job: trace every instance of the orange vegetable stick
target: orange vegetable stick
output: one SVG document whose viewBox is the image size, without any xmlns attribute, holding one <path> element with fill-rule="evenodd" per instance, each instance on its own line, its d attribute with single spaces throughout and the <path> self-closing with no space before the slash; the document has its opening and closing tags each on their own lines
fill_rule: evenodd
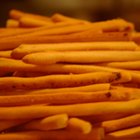
<svg viewBox="0 0 140 140">
<path fill-rule="evenodd" d="M 138 100 L 125 101 L 117 102 L 107 102 L 89 103 L 79 104 L 52 106 L 37 105 L 31 106 L 12 107 L 0 107 L 0 119 L 10 120 L 17 119 L 29 119 L 45 117 L 52 115 L 61 114 L 65 113 L 69 115 L 68 116 L 90 116 L 95 116 L 97 117 L 102 115 L 109 116 L 107 115 L 120 114 L 127 115 L 136 114 L 140 113 L 140 99 L 136 99 Z"/>
<path fill-rule="evenodd" d="M 0 58 L 11 58 L 11 55 L 12 51 L 10 50 L 8 51 L 0 51 Z"/>
<path fill-rule="evenodd" d="M 124 69 L 133 70 L 140 70 L 140 61 L 131 61 L 131 60 L 127 62 L 116 62 L 104 63 L 100 65 L 111 67 Z"/>
<path fill-rule="evenodd" d="M 134 127 L 130 128 L 117 131 L 110 133 L 107 134 L 107 137 L 110 138 L 124 138 L 122 139 L 128 138 L 132 138 L 130 139 L 136 138 L 140 138 L 140 126 L 136 126 L 138 127 Z"/>
<path fill-rule="evenodd" d="M 55 24 L 54 23 L 50 21 L 49 22 L 45 20 L 40 19 L 42 20 L 38 19 L 37 19 L 33 17 L 29 17 L 25 15 L 26 16 L 24 16 L 19 19 L 20 27 L 34 27 L 47 26 Z"/>
<path fill-rule="evenodd" d="M 110 89 L 110 85 L 109 83 L 106 83 L 102 84 L 96 84 L 84 86 L 75 87 L 65 88 L 47 89 L 33 90 L 29 91 L 31 90 L 23 90 L 25 89 L 21 90 L 1 90 L 0 95 L 17 95 L 32 94 L 38 94 L 53 93 L 68 92 L 91 92 L 102 91 L 106 90 L 106 91 Z"/>
<path fill-rule="evenodd" d="M 19 71 L 15 71 L 12 76 L 15 77 L 33 77 L 46 76 L 48 74 L 41 72 L 27 72 L 23 71 L 25 72 Z"/>
<path fill-rule="evenodd" d="M 0 131 L 4 131 L 5 130 L 16 126 L 21 125 L 29 121 L 30 120 L 1 120 L 0 123 Z"/>
<path fill-rule="evenodd" d="M 94 31 L 90 30 L 91 31 L 87 31 L 73 34 L 65 35 L 41 36 L 32 36 L 26 35 L 15 37 L 10 37 L 4 38 L 0 40 L 0 50 L 4 50 L 13 49 L 17 47 L 22 44 L 28 44 L 45 43 L 53 43 L 76 42 L 94 42 L 102 41 L 100 42 L 107 41 L 130 41 L 130 33 L 122 32 L 117 32 L 99 33 L 95 33 L 95 29 Z"/>
<path fill-rule="evenodd" d="M 55 88 L 68 87 L 72 87 L 88 85 L 93 84 L 102 83 L 106 83 L 118 81 L 119 83 L 123 82 L 127 82 L 131 81 L 131 78 L 129 74 L 128 73 L 124 73 L 114 72 L 115 73 L 107 72 L 96 72 L 92 73 L 81 74 L 67 75 L 52 75 L 37 77 L 32 78 L 8 77 L 0 78 L 0 89 L 32 89 L 49 88 Z"/>
<path fill-rule="evenodd" d="M 124 138 L 126 139 L 122 138 L 113 138 L 113 140 L 139 140 L 139 137 L 135 138 L 131 139 L 133 138 Z M 103 140 L 112 140 L 112 138 L 105 137 Z"/>
<path fill-rule="evenodd" d="M 110 68 L 101 66 L 91 65 L 85 65 L 69 64 L 62 64 L 46 65 L 47 66 L 41 65 L 36 65 L 24 63 L 23 61 L 19 60 L 12 59 L 8 58 L 0 58 L 0 70 L 3 71 L 8 71 L 6 70 L 13 72 L 17 71 L 28 72 L 44 72 L 49 74 L 53 74 L 57 73 L 62 74 L 76 73 L 78 74 L 82 73 L 95 72 L 101 71 L 116 72 L 121 71 L 121 69 Z"/>
<path fill-rule="evenodd" d="M 31 36 L 39 35 L 37 36 L 42 35 L 60 35 L 64 34 L 65 36 L 65 34 L 78 33 L 84 31 L 91 30 L 95 33 L 96 32 L 102 32 L 102 30 L 113 30 L 111 29 L 115 30 L 113 29 L 118 30 L 116 28 L 118 28 L 118 27 L 115 27 L 120 25 L 118 24 L 114 27 L 114 25 L 116 25 L 112 23 L 116 22 L 115 23 L 117 22 L 113 20 L 111 21 L 106 21 L 102 23 L 102 22 L 90 24 L 85 24 L 77 23 L 77 25 L 66 26 L 55 29 L 51 29 L 46 31 L 46 30 L 39 32 L 33 33 L 27 34 Z M 125 23 L 127 22 L 121 20 L 122 24 L 123 22 L 122 26 L 124 23 L 124 27 L 122 27 L 120 28 L 122 31 L 125 31 L 125 29 L 123 30 L 123 28 L 127 28 L 127 29 L 130 28 L 126 25 L 129 23 Z M 70 23 L 72 22 L 69 23 L 73 24 L 71 23 L 76 24 L 75 22 Z M 113 24 L 113 28 L 111 25 L 110 27 L 110 22 L 112 26 Z M 103 25 L 106 24 L 106 26 Z"/>
<path fill-rule="evenodd" d="M 16 35 L 22 34 L 34 31 L 34 30 L 38 30 L 38 28 L 36 29 L 31 29 L 27 28 L 29 29 L 25 28 L 7 28 L 3 29 L 3 30 L 0 35 L 1 39 L 3 38 L 12 36 L 12 37 Z"/>
<path fill-rule="evenodd" d="M 48 65 L 44 66 L 38 65 L 27 64 L 19 60 L 10 59 L 6 58 L 0 58 L 0 71 L 4 72 L 13 72 L 17 71 L 22 72 L 37 72 L 45 74 L 67 74 L 71 73 L 78 74 L 83 73 L 96 72 L 100 71 L 109 72 L 123 72 L 122 76 L 121 81 L 117 81 L 120 82 L 120 83 L 124 81 L 125 82 L 128 78 L 130 81 L 130 77 L 133 77 L 132 81 L 138 82 L 138 73 L 135 73 L 131 71 L 125 71 L 121 69 L 110 68 L 101 66 L 89 65 L 80 65 L 62 64 Z M 133 73 L 135 74 L 132 74 Z"/>
<path fill-rule="evenodd" d="M 9 28 L 15 28 L 19 27 L 19 21 L 12 19 L 8 19 L 6 23 L 6 27 Z"/>
<path fill-rule="evenodd" d="M 136 114 L 136 115 L 129 116 L 115 120 L 111 120 L 103 122 L 102 123 L 103 128 L 104 127 L 106 133 L 112 132 L 115 131 L 124 129 L 137 126 L 140 125 L 140 114 Z"/>
<path fill-rule="evenodd" d="M 99 62 L 106 62 L 131 61 L 139 61 L 140 59 L 140 51 L 105 51 L 73 51 L 69 52 L 41 52 L 25 55 L 22 60 L 27 63 L 41 65 L 53 64 L 58 63 L 77 63 L 82 64 L 89 63 L 91 64 Z M 82 56 L 82 60 L 81 58 Z"/>
<path fill-rule="evenodd" d="M 82 133 L 87 134 L 91 132 L 92 130 L 92 124 L 90 122 L 77 118 L 71 118 L 68 120 L 68 124 L 67 129 L 73 131 L 78 131 Z"/>
<path fill-rule="evenodd" d="M 51 116 L 41 119 L 37 119 L 29 122 L 21 126 L 21 129 L 24 130 L 41 130 L 45 131 L 43 130 L 47 131 L 50 130 L 54 130 L 66 128 L 66 127 L 68 123 L 68 115 L 66 114 L 60 114 Z"/>
<path fill-rule="evenodd" d="M 73 18 L 66 16 L 65 16 L 61 14 L 55 13 L 57 14 L 54 14 L 51 18 L 52 21 L 57 22 L 78 22 L 86 24 L 90 22 L 84 20 Z"/>
<path fill-rule="evenodd" d="M 21 18 L 25 16 L 33 18 L 42 20 L 46 21 L 50 21 L 50 17 L 49 19 L 48 17 L 35 14 L 31 14 L 26 12 L 23 12 L 19 10 L 12 9 L 9 13 L 9 16 L 13 19 L 19 20 Z"/>
<path fill-rule="evenodd" d="M 54 131 L 30 131 L 16 132 L 0 134 L 0 140 L 24 140 L 22 139 L 31 140 L 46 140 L 44 139 L 53 140 L 75 140 L 73 139 L 82 140 L 91 140 L 91 138 L 95 140 L 102 140 L 104 137 L 104 132 L 102 128 L 94 128 L 91 133 L 87 134 L 83 134 L 76 132 L 64 130 Z"/>
<path fill-rule="evenodd" d="M 51 44 L 25 44 L 21 45 L 15 49 L 14 49 L 12 53 L 12 57 L 17 58 L 19 59 L 28 54 L 37 52 L 52 51 L 83 51 L 96 50 L 104 51 L 102 50 L 117 51 L 117 50 L 124 51 L 135 51 L 138 46 L 133 42 L 84 42 L 80 43 L 67 43 Z"/>
<path fill-rule="evenodd" d="M 50 93 L 54 93 L 67 92 L 77 92 L 75 91 L 80 92 L 91 92 L 102 91 L 106 91 L 110 89 L 110 84 L 108 83 L 105 83 L 101 84 L 95 84 L 84 86 L 75 87 L 65 88 L 48 89 L 44 89 L 31 91 L 27 92 L 29 91 L 25 92 L 28 94 L 36 94 L 40 93 L 38 94 L 43 94 L 48 93 L 46 94 Z"/>
<path fill-rule="evenodd" d="M 60 92 L 61 90 L 57 92 L 52 92 L 48 93 L 44 90 L 32 91 L 21 91 L 22 92 L 20 93 L 24 95 L 21 95 L 14 93 L 15 95 L 4 96 L 0 96 L 0 106 L 18 106 L 23 105 L 42 104 L 46 103 L 51 104 L 70 104 L 94 102 L 113 101 L 125 101 L 129 100 L 140 99 L 140 96 L 139 91 L 133 90 L 125 90 L 122 89 L 118 90 L 113 90 L 107 91 L 109 90 L 101 91 L 92 92 L 74 91 L 66 91 Z M 17 91 L 17 92 L 21 92 L 19 91 Z M 44 93 L 42 92 L 43 91 L 44 91 Z M 11 92 L 10 94 L 12 94 Z"/>
</svg>

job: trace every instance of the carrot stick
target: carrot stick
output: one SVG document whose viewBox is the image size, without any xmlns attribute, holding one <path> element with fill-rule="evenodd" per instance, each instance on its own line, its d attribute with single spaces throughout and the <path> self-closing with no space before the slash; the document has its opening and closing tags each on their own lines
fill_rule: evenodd
<svg viewBox="0 0 140 140">
<path fill-rule="evenodd" d="M 118 32 L 100 33 L 95 33 L 95 29 L 94 31 L 91 30 L 89 31 L 78 33 L 66 35 L 47 36 L 28 36 L 30 35 L 25 36 L 11 37 L 4 38 L 0 40 L 0 50 L 4 50 L 13 49 L 17 47 L 22 44 L 28 44 L 45 43 L 53 43 L 76 42 L 94 42 L 102 41 L 100 42 L 107 41 L 130 41 L 130 33 Z"/>
<path fill-rule="evenodd" d="M 84 86 L 74 87 L 68 88 L 64 88 L 48 89 L 33 90 L 29 91 L 31 90 L 1 90 L 0 96 L 1 95 L 17 95 L 32 94 L 43 94 L 48 93 L 46 94 L 50 93 L 54 93 L 67 92 L 77 92 L 75 91 L 80 92 L 91 92 L 102 91 L 106 90 L 106 91 L 110 89 L 110 85 L 109 83 L 105 83 L 103 84 L 96 84 Z"/>
<path fill-rule="evenodd" d="M 75 118 L 71 118 L 68 120 L 68 124 L 67 129 L 73 131 L 78 131 L 84 133 L 82 134 L 87 134 L 91 132 L 92 130 L 92 124 L 90 122 L 82 120 L 83 119 Z"/>
<path fill-rule="evenodd" d="M 125 77 L 123 73 L 117 73 L 113 72 L 115 73 L 105 72 L 95 72 L 93 73 L 69 75 L 52 75 L 39 77 L 29 78 L 11 77 L 0 78 L 0 89 L 34 89 L 47 88 L 72 87 L 87 85 L 99 83 L 107 83 L 119 80 L 122 80 L 122 82 L 126 82 L 131 80 L 131 77 L 130 77 L 126 75 L 128 77 L 124 80 L 123 81 L 123 77 Z"/>
<path fill-rule="evenodd" d="M 94 128 L 91 133 L 87 134 L 83 134 L 76 132 L 71 132 L 66 130 L 52 131 L 29 131 L 17 132 L 2 134 L 0 134 L 0 140 L 24 140 L 22 139 L 31 140 L 42 140 L 47 139 L 52 140 L 56 139 L 54 140 L 71 140 L 75 139 L 82 140 L 91 140 L 92 137 L 95 140 L 100 140 L 104 137 L 104 133 L 102 128 Z"/>
<path fill-rule="evenodd" d="M 127 115 L 136 114 L 140 113 L 140 99 L 136 99 L 138 100 L 125 101 L 117 102 L 102 102 L 94 103 L 76 104 L 69 105 L 53 106 L 45 106 L 41 105 L 31 106 L 13 107 L 0 107 L 0 119 L 10 120 L 17 119 L 29 119 L 45 117 L 52 115 L 58 114 L 62 114 L 65 113 L 69 115 L 67 116 L 90 116 L 90 115 L 98 117 L 98 116 L 105 115 L 122 114 L 120 113 Z"/>
<path fill-rule="evenodd" d="M 92 92 L 74 91 L 67 91 L 59 92 L 61 91 L 49 93 L 45 92 L 45 90 L 31 91 L 23 91 L 23 95 L 21 95 L 15 93 L 15 95 L 4 96 L 0 96 L 0 106 L 19 106 L 23 105 L 42 104 L 46 103 L 51 104 L 70 104 L 94 102 L 113 101 L 125 101 L 129 100 L 140 99 L 140 96 L 139 91 L 133 90 L 125 90 L 122 89 L 118 90 L 113 90 L 107 91 L 109 90 L 101 91 Z M 44 91 L 44 94 L 41 93 Z M 19 90 L 18 92 L 20 92 Z M 21 93 L 22 94 L 22 90 Z"/>
<path fill-rule="evenodd" d="M 111 67 L 124 69 L 133 70 L 140 70 L 140 61 L 131 61 L 131 60 L 127 62 L 114 62 L 101 64 L 101 65 Z"/>
<path fill-rule="evenodd" d="M 29 72 L 19 71 L 15 71 L 12 76 L 15 77 L 33 77 L 46 76 L 48 74 L 41 72 Z"/>
<path fill-rule="evenodd" d="M 0 51 L 0 59 L 1 57 L 4 58 L 11 58 L 11 55 L 12 51 L 10 50 L 8 51 Z"/>
<path fill-rule="evenodd" d="M 139 61 L 140 59 L 140 52 L 138 51 L 124 51 L 126 52 L 120 51 L 72 51 L 70 52 L 41 52 L 25 55 L 27 56 L 23 57 L 23 61 L 27 63 L 41 65 L 53 64 L 61 62 L 74 63 L 80 63 L 78 64 L 85 63 L 83 64 L 88 63 L 107 62 L 111 62 L 126 61 Z M 82 60 L 81 58 L 82 56 Z"/>
<path fill-rule="evenodd" d="M 5 28 L 3 31 L 3 33 L 2 31 L 0 35 L 1 39 L 4 38 L 12 36 L 12 37 L 16 35 L 22 34 L 34 31 L 34 30 L 38 30 L 38 27 L 37 29 L 33 29 L 21 28 Z"/>
<path fill-rule="evenodd" d="M 49 22 L 45 20 L 33 18 L 33 17 L 24 16 L 19 19 L 20 27 L 35 27 L 46 26 L 49 25 L 47 26 L 54 24 L 53 22 L 49 21 Z"/>
<path fill-rule="evenodd" d="M 28 34 L 28 35 L 33 36 L 43 36 L 58 35 L 65 35 L 69 34 L 76 33 L 88 30 L 88 29 L 92 29 L 94 27 L 90 24 L 87 25 L 78 23 L 76 24 L 77 23 L 73 23 L 73 25 L 69 26 L 65 26 L 57 28 L 51 28 L 47 30 L 41 31 L 36 32 Z M 96 31 L 96 29 L 93 30 Z"/>
<path fill-rule="evenodd" d="M 69 22 L 72 24 L 72 23 L 75 25 L 61 27 L 56 29 L 52 29 L 46 30 L 39 32 L 39 31 L 35 33 L 31 33 L 27 35 L 33 36 L 38 35 L 36 36 L 43 35 L 64 35 L 74 33 L 78 33 L 84 31 L 91 30 L 95 33 L 97 32 L 101 33 L 103 31 L 101 30 L 106 30 L 106 27 L 107 29 L 111 26 L 110 25 L 108 26 L 108 23 L 110 23 L 109 21 L 106 21 L 107 27 L 105 26 L 104 27 L 104 22 L 102 26 L 102 23 L 85 24 L 78 23 L 72 22 L 73 23 Z M 130 27 L 128 27 L 127 26 L 127 22 L 126 24 L 125 21 L 120 21 L 125 23 L 124 27 L 125 28 L 127 27 L 128 28 Z M 114 26 L 110 28 L 112 29 L 111 30 L 113 29 L 115 24 L 112 24 L 112 21 L 111 21 L 111 25 L 112 25 Z M 121 28 L 122 30 L 123 28 L 123 27 Z M 114 20 L 113 22 L 114 23 Z M 116 26 L 115 27 L 116 29 Z"/>
<path fill-rule="evenodd" d="M 131 139 L 135 138 L 139 138 L 140 136 L 140 126 L 135 127 L 131 128 L 118 131 L 107 134 L 107 137 L 110 138 L 123 138 L 123 139 L 127 138 L 131 138 Z"/>
<path fill-rule="evenodd" d="M 30 120 L 1 120 L 0 123 L 0 131 L 4 131 L 5 130 L 16 126 L 21 125 L 29 121 Z"/>
<path fill-rule="evenodd" d="M 16 20 L 12 19 L 8 19 L 6 23 L 6 27 L 9 28 L 15 28 L 19 27 L 19 22 Z"/>
<path fill-rule="evenodd" d="M 133 24 L 126 21 L 122 19 L 115 19 L 113 20 L 105 21 L 97 23 L 93 23 L 96 27 L 94 28 L 98 28 L 102 29 L 101 28 L 105 30 L 103 31 L 126 31 L 133 30 L 134 28 Z M 20 10 L 11 10 L 10 13 L 10 17 L 14 19 L 19 19 L 24 16 L 27 15 L 25 16 L 32 17 L 37 19 L 41 19 L 47 21 L 48 21 L 48 18 L 43 16 L 32 14 L 27 13 L 19 11 Z M 67 18 L 67 20 L 69 19 L 71 18 Z M 62 20 L 62 15 L 61 18 Z M 64 15 L 63 18 L 64 20 Z M 66 20 L 66 17 L 65 18 Z"/>
<path fill-rule="evenodd" d="M 29 122 L 21 126 L 21 129 L 24 130 L 46 130 L 44 131 L 48 130 L 46 131 L 50 130 L 54 130 L 66 128 L 66 127 L 68 123 L 68 118 L 67 114 L 60 114 L 51 116 L 41 119 L 37 119 Z"/>
<path fill-rule="evenodd" d="M 72 73 L 77 74 L 93 72 L 103 71 L 104 72 L 123 72 L 124 80 L 125 82 L 125 79 L 129 79 L 130 75 L 134 78 L 132 80 L 136 82 L 139 82 L 138 77 L 139 74 L 131 71 L 125 71 L 122 69 L 111 68 L 107 67 L 91 65 L 84 65 L 66 64 L 62 64 L 46 65 L 46 66 L 27 64 L 19 60 L 15 60 L 4 58 L 0 58 L 0 70 L 4 72 L 12 72 L 16 71 L 27 72 L 42 72 L 48 74 L 67 74 Z"/>
<path fill-rule="evenodd" d="M 50 93 L 54 93 L 67 92 L 77 92 L 75 91 L 80 92 L 91 92 L 102 91 L 106 91 L 110 89 L 110 84 L 108 83 L 105 83 L 101 84 L 96 84 L 84 86 L 74 87 L 68 88 L 64 88 L 50 89 L 44 89 L 26 92 L 24 91 L 26 94 L 43 94 L 48 93 L 46 94 Z"/>
<path fill-rule="evenodd" d="M 65 16 L 61 14 L 55 13 L 57 14 L 54 14 L 51 18 L 52 21 L 55 22 L 76 22 L 85 23 L 86 24 L 90 22 L 87 21 L 78 19 L 66 16 Z"/>
<path fill-rule="evenodd" d="M 24 13 L 18 10 L 13 9 L 9 12 L 9 16 L 13 19 L 17 19 L 16 20 L 20 18 L 24 15 Z"/>
<path fill-rule="evenodd" d="M 140 125 L 140 114 L 136 114 L 136 115 L 129 116 L 124 118 L 122 118 L 115 120 L 111 120 L 103 122 L 102 125 L 104 128 L 106 133 L 109 133 L 110 132 L 119 130 L 128 128 L 133 127 Z"/>
<path fill-rule="evenodd" d="M 25 16 L 33 18 L 42 20 L 46 21 L 50 21 L 50 17 L 49 19 L 48 17 L 35 14 L 31 14 L 26 12 L 23 12 L 19 10 L 12 9 L 9 13 L 9 16 L 13 19 L 19 20 L 21 18 Z"/>
<path fill-rule="evenodd" d="M 133 138 L 124 138 L 126 139 L 122 138 L 113 138 L 113 140 L 132 140 L 132 139 Z M 112 140 L 112 138 L 105 137 L 103 140 Z M 140 140 L 139 139 L 139 137 L 135 138 L 134 137 L 133 140 Z"/>
<path fill-rule="evenodd" d="M 32 53 L 38 52 L 51 51 L 79 51 L 96 50 L 101 50 L 118 51 L 116 50 L 125 51 L 135 51 L 138 46 L 133 42 L 83 42 L 81 43 L 67 43 L 51 44 L 25 44 L 21 45 L 15 49 L 13 50 L 12 55 L 15 58 L 21 58 L 26 55 Z"/>
</svg>

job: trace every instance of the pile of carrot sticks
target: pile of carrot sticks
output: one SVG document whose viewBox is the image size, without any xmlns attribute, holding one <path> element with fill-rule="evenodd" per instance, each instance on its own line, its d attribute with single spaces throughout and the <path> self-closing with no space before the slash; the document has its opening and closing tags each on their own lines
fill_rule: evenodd
<svg viewBox="0 0 140 140">
<path fill-rule="evenodd" d="M 74 139 L 83 140 L 140 140 L 140 45 L 140 33 L 136 31 L 133 23 L 120 19 L 116 19 L 98 22 L 92 22 L 65 16 L 61 14 L 55 14 L 50 17 L 27 13 L 16 10 L 11 10 L 5 28 L 0 28 L 0 133 L 0 140 L 76 140 Z"/>
</svg>

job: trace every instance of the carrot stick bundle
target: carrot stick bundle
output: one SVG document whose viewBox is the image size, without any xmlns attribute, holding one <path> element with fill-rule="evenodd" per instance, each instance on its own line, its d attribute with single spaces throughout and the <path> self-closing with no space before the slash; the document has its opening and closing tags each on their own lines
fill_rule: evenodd
<svg viewBox="0 0 140 140">
<path fill-rule="evenodd" d="M 68 26 L 64 26 L 57 28 L 51 28 L 47 30 L 37 31 L 39 32 L 30 33 L 27 35 L 32 36 L 45 36 L 60 35 L 65 35 L 75 33 L 77 33 L 88 30 L 93 28 L 94 27 L 90 24 L 86 25 L 78 23 L 70 23 L 73 25 Z M 95 29 L 93 30 L 97 32 L 97 30 Z"/>
<path fill-rule="evenodd" d="M 26 92 L 24 91 L 26 94 L 38 94 L 53 93 L 68 92 L 91 92 L 102 91 L 106 91 L 110 90 L 111 84 L 107 83 L 102 83 L 104 84 L 95 84 L 84 86 L 75 87 L 65 88 L 48 89 L 44 89 Z"/>
<path fill-rule="evenodd" d="M 67 74 L 72 73 L 77 74 L 93 72 L 99 72 L 97 71 L 108 72 L 121 72 L 126 73 L 121 76 L 125 76 L 123 77 L 125 83 L 125 79 L 130 79 L 127 77 L 131 77 L 128 75 L 132 75 L 130 76 L 134 78 L 132 79 L 135 83 L 139 82 L 139 74 L 131 71 L 125 71 L 122 69 L 111 68 L 107 67 L 91 65 L 84 65 L 66 64 L 61 64 L 47 65 L 45 66 L 41 65 L 37 65 L 27 64 L 19 60 L 15 60 L 4 58 L 0 58 L 0 70 L 4 72 L 12 72 L 16 71 L 27 72 L 40 72 L 48 74 Z"/>
<path fill-rule="evenodd" d="M 23 37 L 23 38 L 28 36 L 28 34 L 33 35 L 38 35 L 38 31 L 40 33 L 45 30 L 45 32 L 50 29 L 63 27 L 68 26 L 76 25 L 79 23 L 58 23 L 54 24 L 46 24 L 46 25 L 42 27 L 32 28 L 17 28 L 11 29 L 13 28 L 7 28 L 3 29 L 3 31 L 0 36 L 2 38 L 7 38 L 8 36 L 8 39 L 11 38 Z"/>
<path fill-rule="evenodd" d="M 126 21 L 122 19 L 113 19 L 115 20 L 104 21 L 106 22 L 93 23 L 95 26 L 95 28 L 100 28 L 101 30 L 101 28 L 105 31 L 132 31 L 134 28 L 133 24 Z M 14 9 L 10 11 L 10 17 L 13 19 L 19 19 L 25 16 L 33 18 L 42 20 L 47 21 L 51 20 L 47 17 L 42 16 L 33 14 L 31 14 L 19 11 L 20 10 L 14 10 Z M 61 18 L 60 15 L 55 15 L 57 16 L 51 18 L 54 20 L 56 20 L 56 18 L 59 19 L 57 18 L 61 19 L 59 18 L 63 19 L 62 18 L 70 22 L 71 21 L 73 21 L 73 19 L 66 17 L 65 17 L 61 15 Z"/>
<path fill-rule="evenodd" d="M 122 20 L 118 20 L 117 24 L 116 22 L 116 20 L 112 20 L 110 21 L 106 21 L 102 23 L 103 22 L 99 23 L 101 22 L 97 23 L 93 23 L 85 24 L 77 23 L 77 26 L 75 22 L 70 23 L 72 22 L 69 23 L 74 24 L 76 25 L 72 25 L 67 27 L 62 27 L 55 29 L 50 29 L 46 31 L 46 30 L 40 32 L 38 31 L 39 32 L 29 34 L 30 36 L 41 35 L 64 35 L 74 33 L 78 33 L 84 31 L 82 32 L 86 31 L 85 32 L 89 30 L 93 31 L 95 33 L 102 33 L 102 31 L 107 30 L 112 30 L 110 31 L 115 30 L 113 31 L 122 30 L 124 32 L 128 32 L 125 29 L 126 28 L 128 29 L 129 27 L 127 25 L 128 23 Z M 122 24 L 122 27 L 119 28 L 118 26 L 120 26 L 119 22 L 123 23 Z M 106 26 L 104 26 L 104 23 L 106 23 Z M 111 24 L 112 26 L 109 25 Z M 130 28 L 131 30 L 131 25 Z M 115 22 L 116 24 L 114 24 Z M 124 31 L 123 29 L 124 28 Z"/>
</svg>

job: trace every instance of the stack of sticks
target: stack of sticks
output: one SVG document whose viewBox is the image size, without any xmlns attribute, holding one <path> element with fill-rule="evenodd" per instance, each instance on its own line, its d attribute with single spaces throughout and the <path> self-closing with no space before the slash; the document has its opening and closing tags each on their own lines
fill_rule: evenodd
<svg viewBox="0 0 140 140">
<path fill-rule="evenodd" d="M 133 24 L 121 19 L 117 19 L 106 21 L 92 23 L 92 22 L 67 17 L 60 14 L 56 14 L 51 17 L 46 17 L 22 12 L 15 10 L 10 10 L 10 19 L 7 19 L 6 28 L 0 28 L 0 96 L 0 140 L 76 140 L 74 139 L 83 140 L 139 140 L 140 138 L 140 49 L 139 45 L 140 39 L 139 33 L 136 32 Z"/>
</svg>

